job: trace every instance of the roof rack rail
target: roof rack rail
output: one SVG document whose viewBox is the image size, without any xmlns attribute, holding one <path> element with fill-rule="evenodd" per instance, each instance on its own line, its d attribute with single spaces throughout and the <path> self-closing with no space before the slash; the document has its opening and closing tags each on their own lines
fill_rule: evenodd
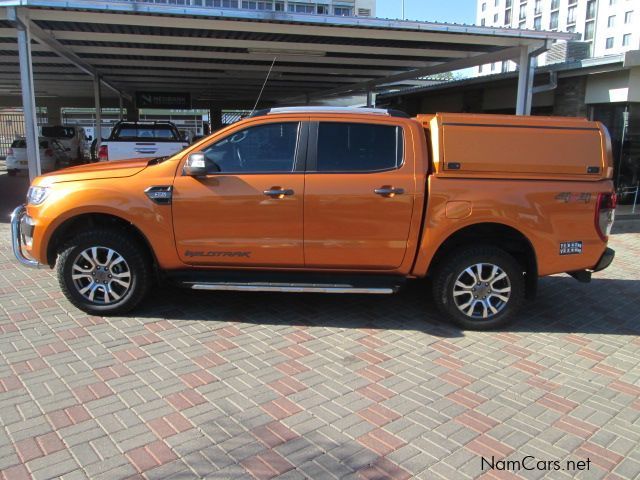
<svg viewBox="0 0 640 480">
<path fill-rule="evenodd" d="M 252 117 L 276 114 L 299 113 L 334 113 L 357 114 L 364 113 L 376 115 L 381 115 L 405 118 L 411 118 L 408 114 L 399 110 L 391 109 L 384 109 L 364 107 L 343 107 L 321 106 L 297 106 L 293 107 L 277 107 L 258 110 L 248 117 Z"/>
</svg>

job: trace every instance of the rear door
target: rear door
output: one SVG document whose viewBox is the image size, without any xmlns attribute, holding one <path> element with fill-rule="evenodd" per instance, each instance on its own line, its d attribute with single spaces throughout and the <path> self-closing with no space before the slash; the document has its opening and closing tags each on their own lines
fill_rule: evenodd
<svg viewBox="0 0 640 480">
<path fill-rule="evenodd" d="M 310 131 L 310 148 L 307 172 L 305 176 L 304 241 L 305 263 L 306 267 L 390 270 L 400 267 L 406 254 L 414 205 L 415 189 L 414 164 L 403 127 L 390 120 L 379 119 L 372 122 L 339 120 L 313 122 Z"/>
</svg>

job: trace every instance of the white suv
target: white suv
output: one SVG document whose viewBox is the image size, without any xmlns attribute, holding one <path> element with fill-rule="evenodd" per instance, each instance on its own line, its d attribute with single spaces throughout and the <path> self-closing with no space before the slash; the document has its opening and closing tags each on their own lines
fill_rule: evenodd
<svg viewBox="0 0 640 480">
<path fill-rule="evenodd" d="M 85 158 L 85 152 L 87 149 L 87 140 L 85 132 L 83 128 L 74 126 L 44 126 L 41 133 L 43 137 L 51 138 L 55 138 L 62 144 L 71 160 L 76 163 L 83 163 Z"/>
</svg>

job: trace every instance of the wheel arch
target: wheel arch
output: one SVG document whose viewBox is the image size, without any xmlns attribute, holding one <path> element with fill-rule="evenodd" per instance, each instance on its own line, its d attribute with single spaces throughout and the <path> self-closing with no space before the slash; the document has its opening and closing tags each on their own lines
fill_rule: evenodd
<svg viewBox="0 0 640 480">
<path fill-rule="evenodd" d="M 154 271 L 157 271 L 158 262 L 154 251 L 149 241 L 142 231 L 131 222 L 119 216 L 108 213 L 81 213 L 67 219 L 57 226 L 51 235 L 47 245 L 46 257 L 48 265 L 52 266 L 55 264 L 57 255 L 61 247 L 69 237 L 75 233 L 89 228 L 102 227 L 108 227 L 117 228 L 127 232 L 141 244 L 145 249 L 152 263 Z"/>
<path fill-rule="evenodd" d="M 538 266 L 536 253 L 532 243 L 525 234 L 513 227 L 502 223 L 492 222 L 483 222 L 465 226 L 454 232 L 440 244 L 434 254 L 427 270 L 427 274 L 432 273 L 448 256 L 453 250 L 471 245 L 488 245 L 500 248 L 512 255 L 523 268 L 525 275 L 525 281 L 527 298 L 534 298 L 537 290 Z"/>
</svg>

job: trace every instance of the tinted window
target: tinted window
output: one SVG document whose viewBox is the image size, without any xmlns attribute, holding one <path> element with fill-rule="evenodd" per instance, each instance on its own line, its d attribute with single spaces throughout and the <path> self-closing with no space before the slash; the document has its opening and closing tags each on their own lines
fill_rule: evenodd
<svg viewBox="0 0 640 480">
<path fill-rule="evenodd" d="M 376 171 L 397 168 L 402 164 L 403 146 L 401 127 L 367 124 L 322 122 L 319 126 L 318 142 L 317 171 L 332 172 L 347 172 Z"/>
<path fill-rule="evenodd" d="M 75 129 L 72 127 L 67 127 L 58 126 L 54 127 L 42 127 L 42 135 L 46 137 L 59 138 L 73 138 L 75 134 Z"/>
<path fill-rule="evenodd" d="M 123 140 L 179 140 L 179 135 L 177 131 L 170 126 L 133 126 L 125 125 L 120 128 L 114 136 L 114 139 Z"/>
<path fill-rule="evenodd" d="M 276 123 L 257 126 L 248 128 L 235 133 L 219 141 L 203 150 L 207 161 L 209 173 L 267 173 L 290 172 L 294 171 L 299 124 L 300 123 Z"/>
<path fill-rule="evenodd" d="M 14 140 L 11 146 L 11 148 L 26 148 L 26 141 L 23 139 L 16 139 L 18 140 Z"/>
</svg>

